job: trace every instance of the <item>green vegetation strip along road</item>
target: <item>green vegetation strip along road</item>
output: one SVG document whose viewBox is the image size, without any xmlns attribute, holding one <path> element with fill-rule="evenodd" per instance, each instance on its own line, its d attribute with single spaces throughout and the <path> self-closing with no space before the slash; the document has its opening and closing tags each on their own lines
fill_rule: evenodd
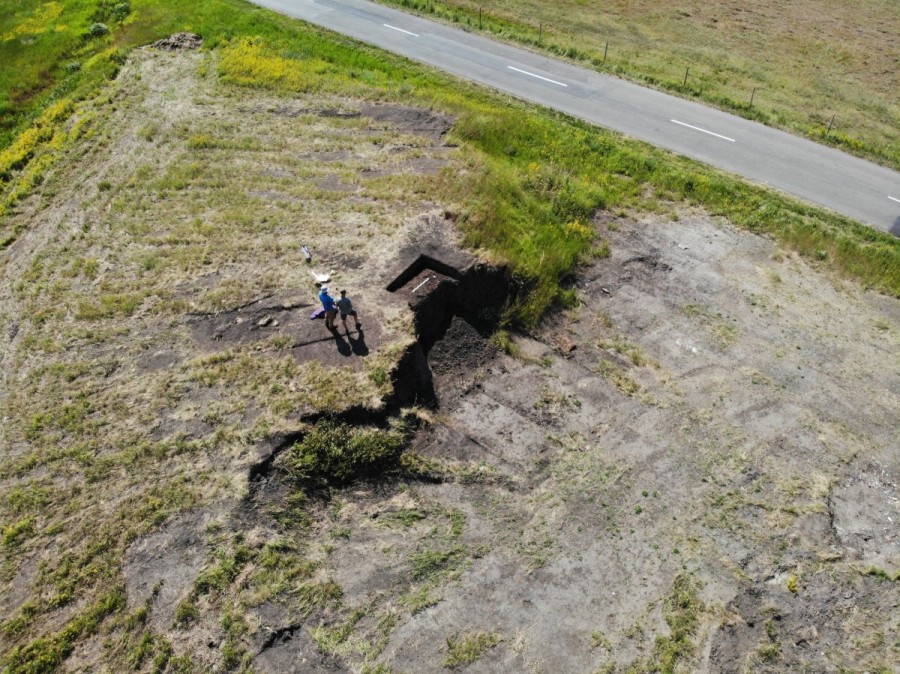
<svg viewBox="0 0 900 674">
<path fill-rule="evenodd" d="M 731 178 L 719 172 L 552 113 L 523 106 L 384 54 L 235 0 L 216 0 L 187 6 L 173 0 L 132 2 L 2 2 L 2 71 L 4 118 L 14 120 L 5 133 L 6 148 L 0 154 L 0 218 L 37 184 L 78 129 L 66 124 L 67 116 L 107 78 L 114 76 L 127 50 L 182 29 L 201 33 L 208 48 L 230 45 L 238 60 L 222 74 L 234 81 L 285 93 L 320 89 L 431 105 L 456 115 L 455 138 L 484 154 L 479 176 L 460 176 L 448 186 L 456 202 L 469 204 L 459 221 L 469 246 L 489 250 L 495 257 L 509 261 L 521 275 L 535 281 L 533 294 L 517 310 L 523 324 L 534 324 L 550 304 L 574 298 L 558 284 L 578 262 L 590 256 L 595 244 L 589 222 L 596 209 L 666 209 L 665 203 L 686 201 L 704 207 L 748 229 L 772 235 L 782 243 L 891 295 L 900 295 L 900 242 L 853 222 Z M 0 245 L 9 246 L 19 233 L 0 220 Z"/>
</svg>

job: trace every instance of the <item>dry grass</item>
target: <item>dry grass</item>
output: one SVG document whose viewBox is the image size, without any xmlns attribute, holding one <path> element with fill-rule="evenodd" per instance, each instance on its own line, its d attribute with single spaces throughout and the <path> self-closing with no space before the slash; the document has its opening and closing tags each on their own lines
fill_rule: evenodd
<svg viewBox="0 0 900 674">
<path fill-rule="evenodd" d="M 216 74 L 216 56 L 200 53 L 175 57 L 145 52 L 111 88 L 95 111 L 97 123 L 63 160 L 38 197 L 25 202 L 15 221 L 27 232 L 7 258 L 0 311 L 16 327 L 16 345 L 4 354 L 3 437 L 7 451 L 2 462 L 3 583 L 16 583 L 15 570 L 30 554 L 43 553 L 46 562 L 28 589 L 32 598 L 2 622 L 5 648 L 17 643 L 6 661 L 14 671 L 43 661 L 48 668 L 66 658 L 76 640 L 90 634 L 107 615 L 122 610 L 121 566 L 125 549 L 134 539 L 191 507 L 242 493 L 248 447 L 273 430 L 295 427 L 303 411 L 377 405 L 387 386 L 385 375 L 408 337 L 403 320 L 383 324 L 384 354 L 373 353 L 359 369 L 300 362 L 285 349 L 292 336 L 212 348 L 193 340 L 185 317 L 191 312 L 216 312 L 289 287 L 314 300 L 313 282 L 299 247 L 302 242 L 315 251 L 340 251 L 368 261 L 357 273 L 347 266 L 340 278 L 366 296 L 372 269 L 389 262 L 415 218 L 433 206 L 425 200 L 431 178 L 406 172 L 407 161 L 430 156 L 432 147 L 381 122 L 326 113 L 357 110 L 361 101 L 329 94 L 282 100 L 224 84 Z M 222 589 L 257 555 L 225 540 Z M 181 624 L 193 623 L 212 589 L 204 585 L 177 615 Z M 286 571 L 273 568 L 262 575 L 251 596 L 275 592 Z M 232 620 L 231 655 L 239 661 L 240 622 Z M 170 354 L 171 366 L 156 367 L 146 359 L 157 353 Z M 340 193 L 322 186 L 335 175 L 341 180 Z M 372 178 L 365 171 L 377 166 L 390 180 Z M 48 628 L 61 622 L 70 626 L 57 634 Z M 165 653 L 155 641 L 144 650 Z"/>
</svg>

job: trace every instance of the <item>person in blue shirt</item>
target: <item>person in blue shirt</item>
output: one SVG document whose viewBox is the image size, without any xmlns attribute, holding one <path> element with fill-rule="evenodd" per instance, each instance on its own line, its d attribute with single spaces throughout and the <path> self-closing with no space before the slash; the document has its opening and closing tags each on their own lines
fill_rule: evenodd
<svg viewBox="0 0 900 674">
<path fill-rule="evenodd" d="M 322 304 L 325 314 L 325 324 L 327 329 L 332 330 L 336 329 L 335 320 L 337 312 L 334 299 L 327 293 L 329 289 L 327 285 L 323 285 L 320 290 L 318 297 Z"/>
</svg>

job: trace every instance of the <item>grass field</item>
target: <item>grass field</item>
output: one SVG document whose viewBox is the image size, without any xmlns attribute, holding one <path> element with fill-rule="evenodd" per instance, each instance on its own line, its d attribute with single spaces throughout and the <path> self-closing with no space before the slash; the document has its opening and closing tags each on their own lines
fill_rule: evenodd
<svg viewBox="0 0 900 674">
<path fill-rule="evenodd" d="M 534 289 L 510 314 L 517 325 L 534 330 L 550 306 L 574 306 L 577 292 L 565 283 L 578 264 L 607 256 L 614 231 L 594 228 L 596 212 L 653 214 L 671 225 L 692 206 L 774 239 L 825 269 L 892 296 L 900 296 L 900 241 L 606 131 L 513 101 L 234 0 L 134 2 L 1 2 L 5 138 L 0 158 L 0 313 L 10 351 L 3 354 L 2 560 L 0 580 L 22 594 L 0 626 L 4 665 L 10 672 L 35 672 L 107 662 L 112 670 L 202 671 L 189 657 L 192 625 L 211 616 L 224 638 L 210 654 L 224 670 L 245 667 L 250 629 L 241 612 L 287 592 L 305 613 L 340 602 L 342 589 L 322 571 L 332 547 L 350 539 L 337 511 L 321 514 L 330 541 L 310 551 L 304 538 L 310 517 L 302 502 L 271 515 L 298 533 L 299 543 L 253 539 L 252 533 L 196 524 L 214 548 L 169 622 L 150 628 L 156 617 L 147 606 L 127 606 L 125 583 L 126 550 L 186 513 L 220 499 L 245 497 L 249 448 L 275 431 L 292 430 L 300 413 L 379 404 L 394 353 L 389 348 L 354 371 L 297 362 L 285 352 L 291 341 L 277 337 L 204 352 L 190 332 L 187 315 L 227 310 L 268 294 L 310 283 L 296 246 L 299 233 L 365 259 L 379 246 L 395 251 L 406 228 L 429 207 L 453 209 L 466 244 L 486 258 L 508 263 Z M 458 577 L 479 551 L 460 541 L 466 516 L 455 510 L 419 509 L 413 501 L 395 524 L 423 529 L 399 544 L 412 569 L 403 608 L 380 607 L 314 631 L 322 652 L 356 649 L 367 663 L 398 619 L 435 604 L 443 580 Z M 400 132 L 344 113 L 374 101 L 420 105 L 452 118 L 450 169 L 424 177 L 399 171 L 401 163 L 441 158 L 440 150 Z M 203 34 L 207 50 L 184 58 L 130 50 L 181 29 Z M 489 656 L 503 643 L 491 632 L 460 631 L 445 655 L 451 664 Z M 708 323 L 726 349 L 736 336 L 700 309 L 685 309 L 685 317 Z M 361 433 L 382 454 L 394 456 L 397 434 Z M 371 644 L 347 643 L 356 624 L 377 623 Z M 404 322 L 384 320 L 391 339 L 408 338 Z M 627 374 L 611 369 L 605 375 L 628 389 Z M 322 159 L 325 152 L 346 152 L 344 159 Z M 298 444 L 299 469 L 308 462 Z"/>
</svg>

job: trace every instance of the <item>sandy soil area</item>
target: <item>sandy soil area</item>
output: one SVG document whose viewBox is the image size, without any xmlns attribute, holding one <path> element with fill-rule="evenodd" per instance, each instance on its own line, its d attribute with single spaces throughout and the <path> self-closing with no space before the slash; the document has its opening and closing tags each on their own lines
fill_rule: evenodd
<svg viewBox="0 0 900 674">
<path fill-rule="evenodd" d="M 481 671 L 552 671 L 563 661 L 575 672 L 616 664 L 616 672 L 652 647 L 654 636 L 665 632 L 661 606 L 677 575 L 686 570 L 701 580 L 703 609 L 692 671 L 830 671 L 885 666 L 896 659 L 899 595 L 895 584 L 867 574 L 873 567 L 894 574 L 900 566 L 900 454 L 898 450 L 898 303 L 836 281 L 775 249 L 771 243 L 695 213 L 675 222 L 598 218 L 612 244 L 613 256 L 583 271 L 576 282 L 584 305 L 552 320 L 543 334 L 519 342 L 525 360 L 499 357 L 472 376 L 461 353 L 449 377 L 460 394 L 444 396 L 439 422 L 421 439 L 427 453 L 478 462 L 505 478 L 502 487 L 443 485 L 422 490 L 432 498 L 467 510 L 472 540 L 486 548 L 440 604 L 401 626 L 388 649 L 392 662 L 405 670 L 431 651 L 435 664 L 448 636 L 470 629 L 503 634 L 504 644 L 483 661 Z"/>
</svg>

